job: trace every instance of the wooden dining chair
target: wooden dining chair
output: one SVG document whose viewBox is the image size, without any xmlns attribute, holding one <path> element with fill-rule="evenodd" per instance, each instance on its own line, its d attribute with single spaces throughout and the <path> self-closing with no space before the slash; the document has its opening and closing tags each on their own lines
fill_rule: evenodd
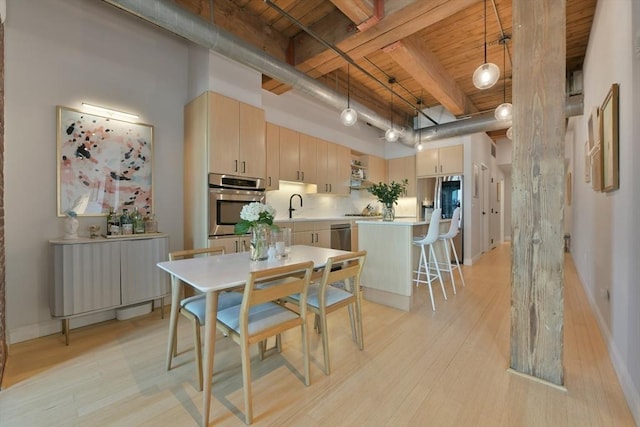
<svg viewBox="0 0 640 427">
<path fill-rule="evenodd" d="M 300 294 L 301 302 L 306 302 L 308 287 L 314 263 L 310 261 L 251 272 L 246 284 L 241 305 L 219 310 L 217 316 L 217 328 L 227 334 L 241 347 L 241 352 L 245 409 L 245 424 L 251 424 L 253 417 L 252 404 L 250 351 L 250 344 L 260 343 L 270 337 L 275 336 L 289 329 L 301 326 L 305 385 L 310 385 L 309 358 L 309 349 L 306 316 L 306 308 L 296 311 L 274 302 L 294 294 Z"/>
<path fill-rule="evenodd" d="M 194 345 L 196 369 L 199 382 L 199 391 L 203 389 L 202 355 L 200 327 L 205 325 L 206 303 L 206 295 L 202 294 L 198 294 L 179 300 L 179 313 L 191 321 L 193 327 Z M 184 250 L 169 253 L 169 261 L 191 258 L 198 256 L 203 256 L 220 255 L 225 253 L 225 248 L 221 246 L 207 248 Z M 241 303 L 242 299 L 242 293 L 230 291 L 220 293 L 218 299 L 218 311 Z M 170 341 L 167 358 L 167 370 L 171 369 L 172 358 L 177 355 L 177 318 L 171 319 L 170 326 Z M 180 294 L 181 282 L 173 275 L 171 279 L 172 285 L 172 294 Z"/>
<path fill-rule="evenodd" d="M 366 258 L 367 253 L 365 250 L 328 258 L 320 282 L 310 285 L 307 300 L 307 306 L 310 311 L 316 314 L 319 324 L 317 330 L 321 334 L 324 357 L 324 371 L 326 375 L 330 375 L 330 358 L 327 319 L 327 314 L 344 307 L 348 307 L 353 339 L 357 344 L 360 350 L 364 349 L 362 318 L 362 300 L 360 282 L 360 277 Z M 299 306 L 303 304 L 299 295 L 294 295 L 285 300 Z M 355 320 L 352 316 L 355 307 Z M 344 283 L 344 288 L 337 286 Z"/>
</svg>

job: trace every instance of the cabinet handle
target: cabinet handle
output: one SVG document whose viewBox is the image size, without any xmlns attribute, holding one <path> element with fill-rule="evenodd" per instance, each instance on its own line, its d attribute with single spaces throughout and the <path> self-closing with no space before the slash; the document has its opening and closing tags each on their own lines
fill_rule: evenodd
<svg viewBox="0 0 640 427">
<path fill-rule="evenodd" d="M 332 192 L 332 184 L 329 184 L 329 192 Z"/>
<path fill-rule="evenodd" d="M 238 241 L 235 241 L 235 251 L 237 254 L 238 250 Z"/>
<path fill-rule="evenodd" d="M 303 182 L 304 180 L 304 171 L 301 172 L 302 180 Z"/>
<path fill-rule="evenodd" d="M 315 233 L 316 237 L 316 243 L 320 242 L 319 241 L 318 233 Z"/>
<path fill-rule="evenodd" d="M 246 161 L 242 161 L 242 164 L 243 168 L 242 173 L 246 173 Z"/>
<path fill-rule="evenodd" d="M 437 164 L 434 168 L 434 173 L 437 173 L 438 172 L 438 168 Z"/>
<path fill-rule="evenodd" d="M 295 179 L 300 180 L 300 171 L 297 171 L 297 178 Z"/>
<path fill-rule="evenodd" d="M 234 163 L 234 171 L 237 172 L 238 172 L 238 160 L 235 160 Z"/>
<path fill-rule="evenodd" d="M 311 242 L 313 245 L 314 241 L 314 235 L 315 234 L 311 233 Z"/>
<path fill-rule="evenodd" d="M 325 184 L 325 192 L 329 192 L 328 185 L 329 184 Z"/>
<path fill-rule="evenodd" d="M 271 187 L 272 183 L 271 177 L 268 177 L 269 181 L 267 182 L 269 182 L 268 186 Z"/>
</svg>

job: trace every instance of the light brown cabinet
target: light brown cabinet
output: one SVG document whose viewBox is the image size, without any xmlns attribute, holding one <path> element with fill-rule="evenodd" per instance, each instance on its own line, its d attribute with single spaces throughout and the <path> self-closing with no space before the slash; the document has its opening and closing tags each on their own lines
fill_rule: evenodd
<svg viewBox="0 0 640 427">
<path fill-rule="evenodd" d="M 391 181 L 400 182 L 406 178 L 408 181 L 408 185 L 404 197 L 416 197 L 416 156 L 409 156 L 400 158 L 390 159 L 387 161 L 388 179 L 389 184 Z"/>
<path fill-rule="evenodd" d="M 249 250 L 250 246 L 250 237 L 246 236 L 230 236 L 226 237 L 209 237 L 209 247 L 220 246 L 225 247 L 225 253 L 231 253 L 244 252 Z"/>
<path fill-rule="evenodd" d="M 311 183 L 316 183 L 317 177 L 316 154 L 316 138 L 309 136 L 287 128 L 280 127 L 280 145 L 279 149 L 280 155 L 280 179 L 289 181 Z"/>
<path fill-rule="evenodd" d="M 450 175 L 464 174 L 464 167 L 463 144 L 451 146 L 424 150 L 416 154 L 416 174 L 418 177 L 427 176 Z"/>
<path fill-rule="evenodd" d="M 372 155 L 366 155 L 362 156 L 362 160 L 363 166 L 365 166 L 367 170 L 367 180 L 371 182 L 376 184 L 380 182 L 387 182 L 387 167 L 386 160 L 382 158 Z"/>
<path fill-rule="evenodd" d="M 271 123 L 266 123 L 266 190 L 279 190 L 280 168 L 280 127 Z"/>
<path fill-rule="evenodd" d="M 302 221 L 293 223 L 293 245 L 307 245 L 327 248 L 331 248 L 331 236 L 330 231 L 331 225 L 331 221 Z"/>
<path fill-rule="evenodd" d="M 349 195 L 350 159 L 350 150 L 346 147 L 326 141 L 318 139 L 317 142 L 317 192 L 320 193 L 338 195 Z"/>
<path fill-rule="evenodd" d="M 209 142 L 209 172 L 230 174 L 261 178 L 265 178 L 266 158 L 265 135 L 265 117 L 264 110 L 212 92 L 208 92 L 209 102 L 208 118 L 209 122 L 208 136 Z"/>
<path fill-rule="evenodd" d="M 208 228 L 207 205 L 208 199 L 208 174 L 213 172 L 254 177 L 265 178 L 266 162 L 265 126 L 264 112 L 257 108 L 212 92 L 205 92 L 185 105 L 184 111 L 184 238 L 183 245 L 187 248 L 200 248 L 208 246 Z"/>
</svg>

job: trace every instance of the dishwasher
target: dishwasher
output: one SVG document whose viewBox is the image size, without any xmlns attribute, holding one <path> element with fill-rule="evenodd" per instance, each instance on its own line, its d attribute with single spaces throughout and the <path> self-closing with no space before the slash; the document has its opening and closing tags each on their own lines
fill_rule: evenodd
<svg viewBox="0 0 640 427">
<path fill-rule="evenodd" d="M 335 224 L 331 225 L 331 248 L 340 250 L 351 251 L 351 227 L 349 222 L 345 224 Z"/>
</svg>

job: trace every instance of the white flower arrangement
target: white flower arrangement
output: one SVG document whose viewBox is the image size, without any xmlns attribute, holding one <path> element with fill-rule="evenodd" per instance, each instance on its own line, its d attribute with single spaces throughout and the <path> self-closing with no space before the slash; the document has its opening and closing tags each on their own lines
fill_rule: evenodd
<svg viewBox="0 0 640 427">
<path fill-rule="evenodd" d="M 271 228 L 277 227 L 272 224 L 276 213 L 275 209 L 271 205 L 258 202 L 253 202 L 246 205 L 244 205 L 241 211 L 240 216 L 241 221 L 236 224 L 234 228 L 234 234 L 245 234 L 257 225 L 262 224 L 269 226 Z"/>
</svg>

